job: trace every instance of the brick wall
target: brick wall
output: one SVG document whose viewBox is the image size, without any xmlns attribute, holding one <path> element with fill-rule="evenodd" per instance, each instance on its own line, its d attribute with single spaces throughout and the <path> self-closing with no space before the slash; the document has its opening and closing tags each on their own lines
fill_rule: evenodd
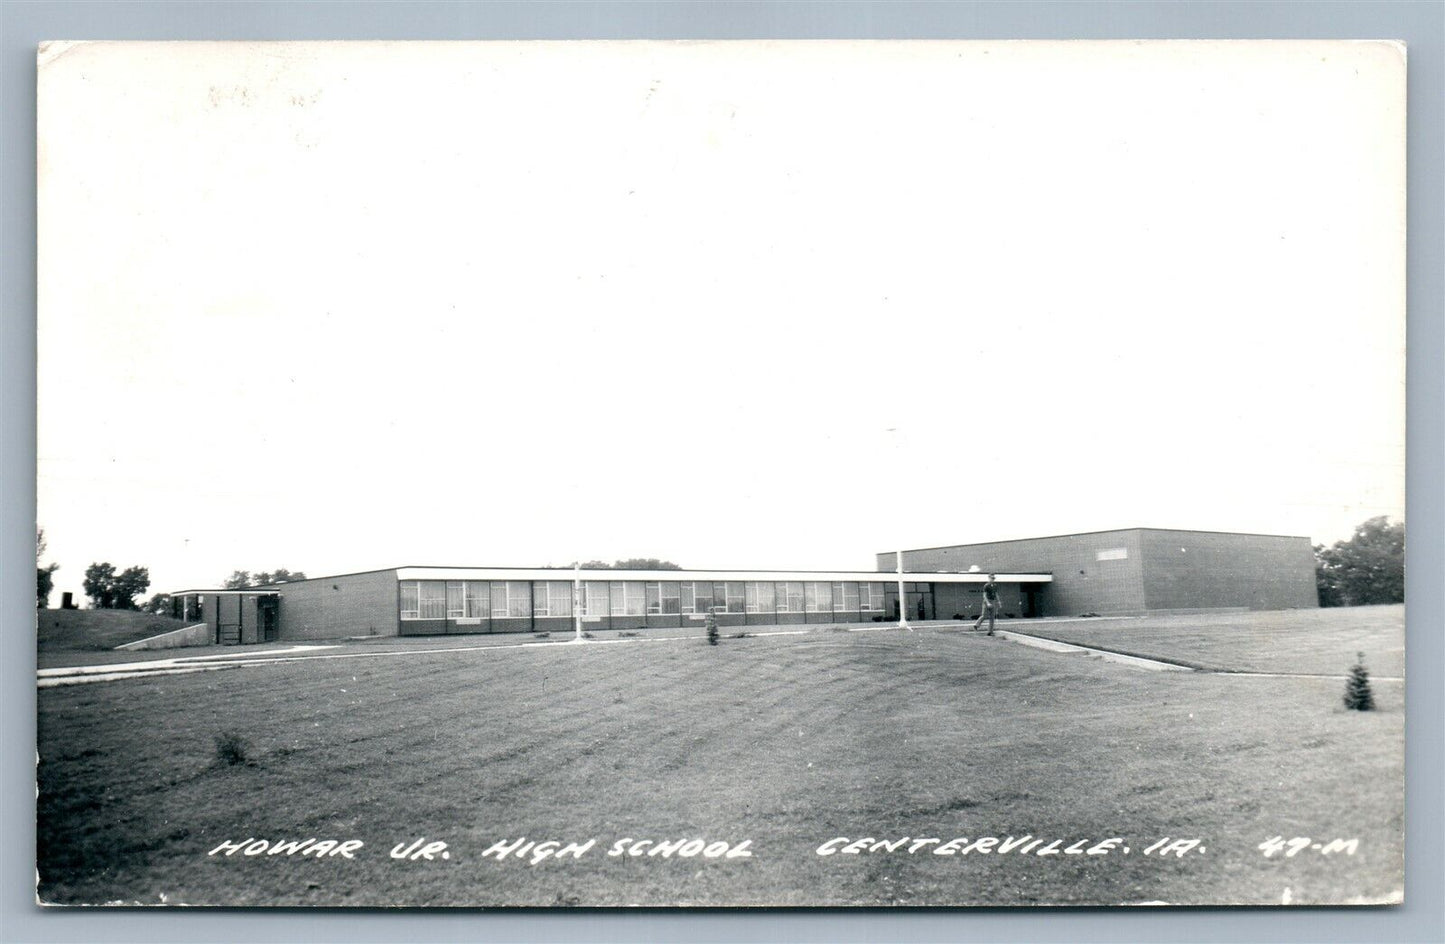
<svg viewBox="0 0 1445 944">
<path fill-rule="evenodd" d="M 1054 580 L 1039 590 L 1039 616 L 1059 616 L 1142 612 L 1146 610 L 1244 607 L 1266 609 L 1317 606 L 1312 545 L 1306 537 L 1144 529 L 1125 530 L 905 551 L 904 566 L 909 571 L 967 571 L 975 565 L 985 572 L 1049 572 Z M 893 552 L 876 555 L 880 572 L 895 568 Z"/>
<path fill-rule="evenodd" d="M 365 635 L 398 636 L 398 583 L 395 569 L 357 574 L 313 579 L 278 585 L 280 599 L 278 616 L 279 640 L 321 639 Z"/>
<path fill-rule="evenodd" d="M 1146 605 L 1141 576 L 1139 534 L 1138 529 L 907 551 L 903 553 L 905 570 L 916 572 L 935 571 L 966 572 L 975 565 L 983 572 L 1018 572 L 1053 573 L 1053 583 L 1042 584 L 1038 593 L 1039 616 L 1076 616 L 1084 612 L 1121 613 L 1142 611 Z M 892 570 L 895 566 L 892 552 L 877 554 L 879 571 Z"/>
<path fill-rule="evenodd" d="M 1229 534 L 1205 532 L 1144 531 L 1142 537 L 1144 548 L 1144 589 L 1149 609 L 1186 609 L 1208 607 L 1248 607 L 1254 609 L 1278 609 L 1318 606 L 1313 549 L 1309 538 L 1266 535 Z"/>
</svg>

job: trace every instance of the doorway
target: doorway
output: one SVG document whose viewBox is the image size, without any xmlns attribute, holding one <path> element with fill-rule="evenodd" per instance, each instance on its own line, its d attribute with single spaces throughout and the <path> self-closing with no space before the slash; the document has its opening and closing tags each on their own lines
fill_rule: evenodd
<svg viewBox="0 0 1445 944">
<path fill-rule="evenodd" d="M 273 642 L 279 638 L 279 624 L 278 613 L 279 597 L 272 595 L 262 595 L 257 598 L 258 620 L 260 631 L 260 641 L 265 642 Z"/>
</svg>

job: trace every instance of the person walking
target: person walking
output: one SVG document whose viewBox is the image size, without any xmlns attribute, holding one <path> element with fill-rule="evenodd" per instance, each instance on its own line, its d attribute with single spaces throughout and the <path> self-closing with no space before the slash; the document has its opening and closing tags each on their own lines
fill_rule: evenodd
<svg viewBox="0 0 1445 944">
<path fill-rule="evenodd" d="M 995 622 L 999 607 L 998 593 L 995 581 L 995 574 L 989 573 L 988 579 L 983 588 L 983 608 L 973 628 L 977 632 L 986 616 L 989 623 L 989 629 L 987 635 L 995 635 Z"/>
</svg>

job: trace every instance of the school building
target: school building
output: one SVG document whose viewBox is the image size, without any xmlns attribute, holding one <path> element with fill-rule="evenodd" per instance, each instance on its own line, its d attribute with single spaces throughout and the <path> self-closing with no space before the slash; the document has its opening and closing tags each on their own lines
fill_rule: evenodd
<svg viewBox="0 0 1445 944">
<path fill-rule="evenodd" d="M 1231 609 L 1317 608 L 1318 604 L 1313 547 L 1309 537 L 1164 529 L 1135 528 L 902 551 L 903 568 L 912 571 L 1010 570 L 1047 572 L 1053 579 L 1033 588 L 1024 616 L 1109 615 Z M 896 554 L 892 551 L 877 554 L 878 570 L 893 569 Z"/>
<path fill-rule="evenodd" d="M 213 643 L 235 644 L 348 637 L 552 632 L 573 632 L 579 616 L 585 629 L 647 631 L 690 626 L 711 610 L 721 627 L 855 623 L 973 619 L 981 612 L 983 585 L 994 572 L 1004 618 L 1015 618 L 1236 608 L 1267 609 L 1316 606 L 1313 550 L 1308 538 L 1149 529 L 1133 529 L 907 551 L 879 553 L 876 571 L 729 571 L 431 567 L 407 566 L 235 590 L 195 589 L 172 592 L 173 616 L 206 624 Z"/>
<path fill-rule="evenodd" d="M 236 590 L 192 589 L 172 593 L 173 616 L 208 624 L 214 643 L 233 644 L 373 635 L 390 636 L 574 631 L 577 615 L 588 630 L 652 630 L 695 625 L 711 610 L 722 627 L 859 623 L 899 619 L 899 582 L 909 620 L 947 618 L 955 601 L 977 596 L 987 574 L 883 574 L 871 572 L 516 569 L 512 568 L 401 567 Z M 1053 578 L 1047 573 L 998 573 L 997 580 L 1003 607 L 1017 607 Z"/>
</svg>

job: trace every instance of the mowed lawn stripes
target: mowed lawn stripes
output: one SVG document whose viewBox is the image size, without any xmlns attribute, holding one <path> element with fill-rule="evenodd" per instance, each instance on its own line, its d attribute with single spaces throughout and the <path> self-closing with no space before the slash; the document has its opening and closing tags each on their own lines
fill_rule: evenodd
<svg viewBox="0 0 1445 944">
<path fill-rule="evenodd" d="M 40 865 L 42 898 L 53 901 L 158 901 L 207 904 L 523 905 L 1006 904 L 1137 901 L 1275 903 L 1288 886 L 1295 901 L 1392 895 L 1399 881 L 1403 707 L 1401 692 L 1377 690 L 1382 710 L 1372 715 L 1342 712 L 1334 683 L 1149 673 L 951 631 L 856 633 L 822 631 L 799 636 L 633 645 L 539 647 L 511 652 L 443 653 L 399 659 L 328 660 L 41 691 L 40 698 Z M 834 838 L 984 837 L 1010 834 L 1070 841 L 1127 838 L 1135 851 L 1089 857 L 908 853 L 819 856 L 818 847 Z M 220 842 L 248 839 L 361 839 L 366 847 L 351 860 L 206 855 Z M 607 856 L 617 839 L 751 842 L 751 858 Z M 1266 858 L 1254 846 L 1278 833 L 1361 839 L 1355 856 Z M 521 838 L 596 843 L 582 858 L 539 862 L 482 855 L 494 843 Z M 449 843 L 450 859 L 400 863 L 386 853 L 421 836 Z M 1164 837 L 1199 837 L 1208 851 L 1162 862 L 1138 847 Z M 248 739 L 250 764 L 218 765 L 213 740 L 227 731 Z"/>
</svg>

